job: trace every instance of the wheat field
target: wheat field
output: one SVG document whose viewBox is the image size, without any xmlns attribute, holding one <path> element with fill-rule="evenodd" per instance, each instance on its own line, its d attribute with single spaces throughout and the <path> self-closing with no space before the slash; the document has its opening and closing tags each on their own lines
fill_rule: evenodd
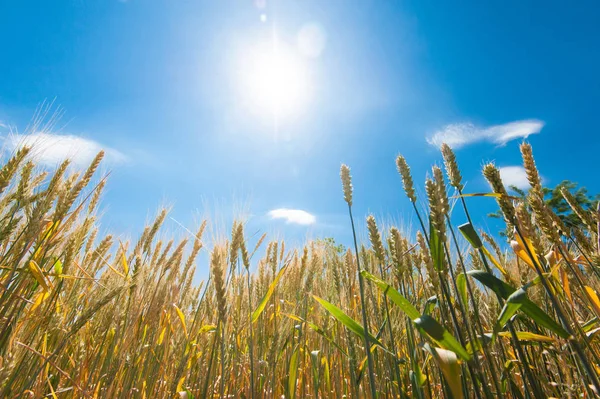
<svg viewBox="0 0 600 399">
<path fill-rule="evenodd" d="M 396 161 L 402 185 L 419 221 L 417 234 L 409 234 L 394 226 L 383 232 L 373 216 L 366 217 L 369 241 L 357 242 L 352 208 L 353 196 L 350 168 L 341 166 L 340 209 L 348 212 L 347 228 L 353 232 L 355 245 L 346 250 L 331 240 L 316 240 L 296 249 L 264 236 L 248 241 L 244 221 L 234 222 L 227 237 L 208 249 L 202 239 L 211 221 L 202 222 L 195 233 L 180 242 L 158 238 L 168 211 L 162 210 L 137 239 L 127 243 L 98 233 L 98 203 L 108 178 L 95 175 L 104 154 L 100 153 L 87 170 L 74 171 L 67 161 L 49 173 L 37 166 L 26 147 L 13 153 L 0 170 L 0 398 L 281 398 L 593 398 L 600 390 L 600 346 L 596 335 L 600 328 L 600 267 L 598 211 L 581 208 L 566 190 L 563 195 L 581 221 L 581 228 L 568 228 L 543 200 L 542 186 L 529 143 L 521 144 L 523 163 L 531 186 L 525 201 L 509 196 L 493 163 L 483 166 L 483 174 L 491 186 L 486 198 L 471 198 L 464 192 L 460 170 L 451 147 L 441 146 L 446 170 L 434 166 L 421 191 L 416 189 L 407 163 L 401 155 Z M 497 201 L 509 233 L 506 240 L 481 231 L 468 213 L 468 201 Z M 208 278 L 196 285 L 195 269 L 211 270 Z M 209 253 L 209 265 L 196 261 L 200 250 Z M 465 223 L 459 226 L 451 224 L 450 211 Z"/>
</svg>

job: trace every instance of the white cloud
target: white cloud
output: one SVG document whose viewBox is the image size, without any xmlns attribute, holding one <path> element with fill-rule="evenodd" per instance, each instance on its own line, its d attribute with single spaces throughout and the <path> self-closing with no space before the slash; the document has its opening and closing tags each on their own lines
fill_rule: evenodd
<svg viewBox="0 0 600 399">
<path fill-rule="evenodd" d="M 501 178 L 505 186 L 514 186 L 521 189 L 529 189 L 530 185 L 527 178 L 526 172 L 524 168 L 520 166 L 507 166 L 505 167 L 500 167 L 499 170 Z"/>
<path fill-rule="evenodd" d="M 438 147 L 445 143 L 456 149 L 469 144 L 477 142 L 486 141 L 500 145 L 504 145 L 509 141 L 519 138 L 526 138 L 530 135 L 539 133 L 544 126 L 544 122 L 536 119 L 527 119 L 494 126 L 482 127 L 477 126 L 472 123 L 464 123 L 450 124 L 435 132 L 431 137 L 427 138 L 427 142 L 432 145 Z"/>
<path fill-rule="evenodd" d="M 272 219 L 285 219 L 287 223 L 293 223 L 303 225 L 310 225 L 316 223 L 316 217 L 313 215 L 303 210 L 295 209 L 280 208 L 269 211 L 268 214 Z"/>
<path fill-rule="evenodd" d="M 34 134 L 9 134 L 5 140 L 5 149 L 11 151 L 27 146 L 31 147 L 31 154 L 36 161 L 47 166 L 55 166 L 68 158 L 74 166 L 83 168 L 88 166 L 96 155 L 101 150 L 105 150 L 105 162 L 119 163 L 127 160 L 126 156 L 114 149 L 105 146 L 95 141 L 81 137 L 72 135 L 62 135 L 46 133 L 36 133 Z"/>
</svg>

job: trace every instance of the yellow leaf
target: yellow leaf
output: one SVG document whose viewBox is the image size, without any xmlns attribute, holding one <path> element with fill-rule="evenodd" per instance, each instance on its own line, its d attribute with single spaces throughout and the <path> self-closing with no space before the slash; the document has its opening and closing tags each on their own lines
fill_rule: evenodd
<svg viewBox="0 0 600 399">
<path fill-rule="evenodd" d="M 47 219 L 43 221 L 43 223 L 42 232 L 40 233 L 39 238 L 40 240 L 44 239 L 50 230 L 53 225 L 53 223 L 51 220 Z"/>
<path fill-rule="evenodd" d="M 44 246 L 43 245 L 39 245 L 37 249 L 35 251 L 32 257 L 32 259 L 37 261 L 39 258 L 44 248 Z"/>
<path fill-rule="evenodd" d="M 215 331 L 217 327 L 214 325 L 204 325 L 199 329 L 198 333 L 202 333 Z"/>
<path fill-rule="evenodd" d="M 184 380 L 185 382 L 185 376 L 183 377 L 181 377 L 176 388 L 177 393 L 178 392 L 182 391 Z"/>
<path fill-rule="evenodd" d="M 502 194 L 498 193 L 466 193 L 468 194 L 457 195 L 452 197 L 452 198 L 456 198 L 465 197 L 465 198 L 472 197 L 489 197 L 498 198 L 502 197 Z"/>
<path fill-rule="evenodd" d="M 435 348 L 429 347 L 429 351 L 441 370 L 447 382 L 453 397 L 457 399 L 464 399 L 461 377 L 462 372 L 456 354 L 452 351 L 440 348 Z"/>
<path fill-rule="evenodd" d="M 43 289 L 45 291 L 47 291 L 49 287 L 46 278 L 43 273 L 43 271 L 42 271 L 34 260 L 31 260 L 28 264 L 30 272 Z"/>
<path fill-rule="evenodd" d="M 96 399 L 100 398 L 99 393 L 100 391 L 102 386 L 102 382 L 104 378 L 104 376 L 101 376 L 96 384 L 96 386 L 94 390 L 93 398 Z"/>
<path fill-rule="evenodd" d="M 181 322 L 186 337 L 188 336 L 186 324 L 185 320 L 185 316 L 181 310 L 174 304 L 173 303 L 173 307 L 174 307 Z"/>
<path fill-rule="evenodd" d="M 515 238 L 520 245 L 524 248 L 526 249 L 528 248 L 529 249 L 528 253 L 530 252 L 536 260 L 538 255 L 534 249 L 532 241 L 527 237 L 517 233 L 515 228 Z"/>
<path fill-rule="evenodd" d="M 47 381 L 50 388 L 52 398 L 54 399 L 58 399 L 58 398 L 55 393 L 54 388 L 53 388 L 49 378 L 47 376 Z"/>
<path fill-rule="evenodd" d="M 122 252 L 121 261 L 123 268 L 125 277 L 129 275 L 129 265 L 128 265 L 124 249 Z"/>
<path fill-rule="evenodd" d="M 587 266 L 589 263 L 586 258 L 582 255 L 581 254 L 579 255 L 573 259 L 574 262 L 582 265 Z"/>
<path fill-rule="evenodd" d="M 35 310 L 35 309 L 41 305 L 43 301 L 47 299 L 50 295 L 50 292 L 48 291 L 44 291 L 39 293 L 36 295 L 36 298 L 31 308 L 31 311 Z"/>
<path fill-rule="evenodd" d="M 47 348 L 48 334 L 46 333 L 45 332 L 44 337 L 42 343 L 42 348 L 41 352 L 43 356 L 46 356 L 47 352 Z M 48 363 L 47 363 L 44 370 L 46 378 L 48 378 L 50 364 Z"/>
<path fill-rule="evenodd" d="M 588 286 L 584 286 L 587 293 L 589 298 L 590 298 L 595 311 L 598 314 L 600 314 L 600 299 L 595 291 L 595 290 Z"/>
<path fill-rule="evenodd" d="M 573 304 L 573 300 L 570 288 L 570 285 L 568 275 L 566 271 L 562 268 L 560 270 L 562 285 L 562 287 L 565 293 L 571 304 L 572 306 Z"/>
<path fill-rule="evenodd" d="M 525 250 L 523 245 L 520 244 L 519 241 L 513 240 L 510 243 L 511 247 L 517 256 L 522 260 L 531 268 L 535 271 L 536 270 L 533 261 Z"/>
<path fill-rule="evenodd" d="M 106 264 L 109 268 L 111 270 L 117 274 L 118 275 L 124 278 L 126 278 L 126 275 L 125 275 L 117 270 L 112 266 L 110 264 L 106 263 Z"/>
<path fill-rule="evenodd" d="M 514 333 L 516 333 L 518 340 L 523 341 L 549 342 L 554 342 L 555 340 L 554 338 L 542 335 L 529 332 L 518 331 Z M 497 334 L 504 337 L 511 337 L 511 333 L 506 331 Z"/>
<path fill-rule="evenodd" d="M 116 329 L 113 327 L 108 331 L 107 338 L 109 342 L 111 342 L 116 333 Z"/>
<path fill-rule="evenodd" d="M 514 236 L 516 241 L 524 252 L 524 254 L 529 260 L 529 265 L 535 269 L 533 262 L 529 254 L 533 255 L 533 260 L 538 260 L 538 255 L 535 250 L 532 242 L 529 238 L 524 236 L 522 238 L 521 235 L 516 233 L 516 228 Z M 511 244 L 512 247 L 512 241 Z"/>
<path fill-rule="evenodd" d="M 61 223 L 61 221 L 59 220 L 57 220 L 49 227 L 46 233 L 49 238 L 52 238 L 57 232 L 58 229 Z"/>
<path fill-rule="evenodd" d="M 144 328 L 141 341 L 143 344 L 145 341 L 145 340 L 147 333 L 148 326 L 147 323 L 144 327 Z"/>
<path fill-rule="evenodd" d="M 43 356 L 46 356 L 47 350 L 47 340 L 48 336 L 47 333 L 44 333 L 44 336 L 42 341 L 42 345 L 41 352 Z"/>
<path fill-rule="evenodd" d="M 40 233 L 38 241 L 43 242 L 51 238 L 52 238 L 52 236 L 56 231 L 60 223 L 60 221 L 52 222 L 49 219 L 45 224 L 41 233 Z M 38 251 L 40 250 L 42 246 L 40 244 L 40 249 L 39 247 L 37 252 L 36 250 L 36 255 L 39 255 Z"/>
<path fill-rule="evenodd" d="M 491 261 L 498 270 L 504 275 L 508 274 L 507 273 L 506 271 L 494 257 L 485 247 L 486 246 L 482 246 L 481 248 L 486 255 Z"/>
<path fill-rule="evenodd" d="M 160 345 L 161 345 L 164 339 L 164 336 L 166 332 L 166 325 L 162 330 L 159 336 L 157 344 Z"/>
</svg>

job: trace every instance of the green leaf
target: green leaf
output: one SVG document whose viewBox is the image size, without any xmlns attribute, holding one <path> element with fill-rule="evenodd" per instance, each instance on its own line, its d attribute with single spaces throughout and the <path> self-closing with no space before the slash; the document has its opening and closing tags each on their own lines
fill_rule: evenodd
<svg viewBox="0 0 600 399">
<path fill-rule="evenodd" d="M 519 341 L 545 342 L 554 342 L 555 340 L 554 338 L 543 335 L 532 333 L 531 332 L 517 331 L 515 333 Z M 510 332 L 501 332 L 497 335 L 509 337 L 511 336 Z"/>
<path fill-rule="evenodd" d="M 293 320 L 301 322 L 306 324 L 307 326 L 320 335 L 339 350 L 346 358 L 348 355 L 341 346 L 337 343 L 331 337 L 327 335 L 326 331 L 317 325 L 298 316 L 290 314 L 282 313 L 285 316 Z"/>
<path fill-rule="evenodd" d="M 428 298 L 424 306 L 423 314 L 425 314 L 430 315 L 433 310 L 438 302 L 437 296 L 433 296 L 429 298 Z"/>
<path fill-rule="evenodd" d="M 324 356 L 323 361 L 324 369 L 324 373 L 325 381 L 328 392 L 331 392 L 332 389 L 331 384 L 330 372 L 329 363 L 326 356 L 325 358 Z"/>
<path fill-rule="evenodd" d="M 594 317 L 580 327 L 583 328 L 581 329 L 585 332 L 587 332 L 597 327 L 598 323 L 598 318 L 596 317 Z"/>
<path fill-rule="evenodd" d="M 462 374 L 462 371 L 455 353 L 451 351 L 440 348 L 432 348 L 429 344 L 425 344 L 424 349 L 430 353 L 438 365 L 447 382 L 454 399 L 464 399 L 461 378 Z"/>
<path fill-rule="evenodd" d="M 426 315 L 422 315 L 414 321 L 418 329 L 423 331 L 442 347 L 452 351 L 462 358 L 464 360 L 469 361 L 471 357 L 464 347 L 440 324 L 430 316 Z"/>
<path fill-rule="evenodd" d="M 433 261 L 435 270 L 439 272 L 443 271 L 443 261 L 444 253 L 443 244 L 441 241 L 437 231 L 433 224 L 430 221 L 430 241 L 429 243 L 431 256 Z"/>
<path fill-rule="evenodd" d="M 504 364 L 503 371 L 501 374 L 501 389 L 502 393 L 506 395 L 510 386 L 514 395 L 516 393 L 517 397 L 523 397 L 518 395 L 520 395 L 520 390 L 517 386 L 512 383 L 513 381 L 511 377 L 512 375 L 512 371 L 515 366 L 516 360 L 507 360 Z"/>
<path fill-rule="evenodd" d="M 478 234 L 474 228 L 471 223 L 466 223 L 459 226 L 459 229 L 462 234 L 472 246 L 476 249 L 482 248 L 483 244 Z"/>
<path fill-rule="evenodd" d="M 286 266 L 282 267 L 277 275 L 271 284 L 270 284 L 268 289 L 256 310 L 252 314 L 252 323 L 256 322 L 261 314 L 264 310 L 275 289 L 278 282 L 284 273 L 287 268 L 287 264 Z"/>
<path fill-rule="evenodd" d="M 319 352 L 320 351 L 316 350 L 315 351 L 311 351 L 311 361 L 313 381 L 313 388 L 316 394 L 318 392 L 319 384 L 320 384 L 319 377 Z"/>
<path fill-rule="evenodd" d="M 469 354 L 473 355 L 476 352 L 480 352 L 483 348 L 482 344 L 489 345 L 491 342 L 491 338 L 492 334 L 484 334 L 483 336 L 479 335 L 477 335 L 474 339 L 470 341 L 465 344 L 465 348 Z"/>
<path fill-rule="evenodd" d="M 449 332 L 434 319 L 427 314 L 421 315 L 415 307 L 404 297 L 387 283 L 377 277 L 372 275 L 362 269 L 361 273 L 363 277 L 375 283 L 393 303 L 400 307 L 403 312 L 419 327 L 442 346 L 446 348 L 454 351 L 462 358 L 466 360 L 470 359 L 469 355 L 466 351 L 454 338 Z"/>
<path fill-rule="evenodd" d="M 371 281 L 377 285 L 391 301 L 401 308 L 401 309 L 412 321 L 420 316 L 419 311 L 404 297 L 396 290 L 392 287 L 386 282 L 362 269 L 361 275 L 365 278 Z"/>
<path fill-rule="evenodd" d="M 596 328 L 591 330 L 590 330 L 586 332 L 586 337 L 591 340 L 591 339 L 595 338 L 600 331 L 600 328 Z"/>
<path fill-rule="evenodd" d="M 562 338 L 568 339 L 569 335 L 561 325 L 560 325 L 528 298 L 524 298 L 520 310 L 532 319 L 539 325 L 549 329 Z M 468 272 L 468 274 L 493 291 L 506 301 L 516 290 L 516 289 L 489 273 L 479 270 L 473 270 Z"/>
<path fill-rule="evenodd" d="M 424 385 L 427 380 L 427 376 L 422 372 L 421 368 L 417 362 L 415 362 L 415 363 L 409 373 L 409 374 L 411 381 L 415 386 L 420 388 L 424 386 Z"/>
<path fill-rule="evenodd" d="M 364 371 L 367 364 L 367 356 L 365 356 L 359 364 L 358 372 L 357 377 L 356 384 L 359 385 L 364 374 Z M 373 353 L 376 346 L 372 346 L 371 349 L 371 353 Z"/>
<path fill-rule="evenodd" d="M 521 307 L 525 299 L 527 299 L 526 291 L 522 288 L 519 288 L 513 293 L 509 296 L 503 307 L 495 325 L 492 337 L 492 346 L 496 339 L 498 333 L 503 329 L 506 324 L 515 314 Z"/>
<path fill-rule="evenodd" d="M 365 337 L 365 332 L 364 327 L 347 315 L 339 308 L 323 299 L 313 295 L 313 298 L 318 302 L 334 317 L 344 325 L 351 331 L 357 335 L 363 338 Z M 373 336 L 374 335 L 369 334 L 369 340 L 378 346 L 387 351 L 387 350 L 379 340 Z"/>
<path fill-rule="evenodd" d="M 295 398 L 296 388 L 297 377 L 299 358 L 299 347 L 297 346 L 294 351 L 291 357 L 290 362 L 289 368 L 288 389 L 288 394 L 289 398 L 293 399 Z"/>
<path fill-rule="evenodd" d="M 456 276 L 456 282 L 458 290 L 458 294 L 459 294 L 463 304 L 467 307 L 468 301 L 467 292 L 466 277 L 464 273 L 461 273 Z"/>
<path fill-rule="evenodd" d="M 63 274 L 63 264 L 57 257 L 53 266 L 55 273 L 59 276 Z"/>
</svg>

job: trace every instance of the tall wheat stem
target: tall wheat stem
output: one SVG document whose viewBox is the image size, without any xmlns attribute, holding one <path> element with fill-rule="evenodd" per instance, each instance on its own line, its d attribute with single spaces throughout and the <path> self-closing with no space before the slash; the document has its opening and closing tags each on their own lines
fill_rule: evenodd
<svg viewBox="0 0 600 399">
<path fill-rule="evenodd" d="M 364 289 L 364 280 L 361 271 L 360 259 L 354 223 L 351 206 L 348 204 L 348 210 L 352 228 L 353 240 L 355 249 L 358 272 L 359 288 L 360 294 L 362 318 L 364 330 L 364 340 L 368 366 L 370 388 L 372 397 L 373 399 L 377 398 L 377 392 L 375 383 L 375 379 L 373 361 L 371 351 L 371 345 L 369 335 L 369 331 Z"/>
<path fill-rule="evenodd" d="M 250 273 L 247 268 L 247 277 L 248 299 L 248 306 L 249 338 L 249 346 L 250 368 L 250 398 L 253 399 L 255 390 L 254 387 L 254 365 L 253 358 L 254 360 L 253 349 L 253 339 L 252 316 L 252 301 L 250 279 Z"/>
</svg>

